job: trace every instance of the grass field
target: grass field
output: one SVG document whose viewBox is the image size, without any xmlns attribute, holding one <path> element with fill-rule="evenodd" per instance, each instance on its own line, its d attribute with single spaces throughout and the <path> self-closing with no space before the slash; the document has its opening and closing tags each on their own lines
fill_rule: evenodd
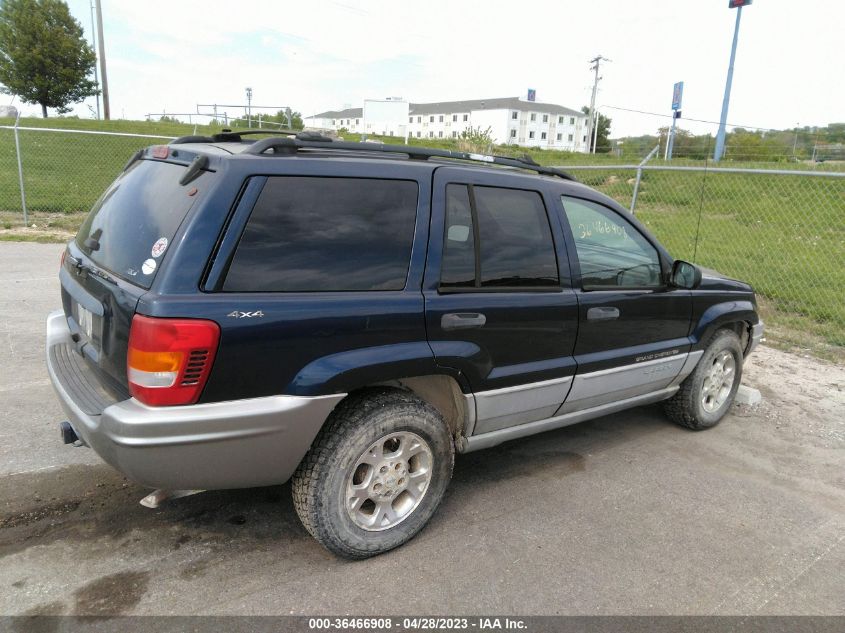
<svg viewBox="0 0 845 633">
<path fill-rule="evenodd" d="M 823 355 L 842 359 L 845 353 L 845 178 L 691 172 L 645 171 L 635 212 L 655 233 L 674 255 L 749 281 L 761 296 L 761 305 L 773 338 L 781 343 L 808 347 Z M 64 241 L 73 234 L 90 206 L 137 149 L 166 139 L 19 131 L 28 206 L 36 227 L 23 230 L 13 131 L 0 128 L 0 240 Z M 623 162 L 618 157 L 504 147 L 494 151 L 518 156 L 527 153 L 540 164 L 573 166 L 572 173 L 582 182 L 601 190 L 628 208 L 634 190 L 634 169 L 577 170 L 576 165 L 615 165 Z M 194 133 L 194 126 L 165 122 L 96 121 L 67 119 L 28 119 L 20 125 L 169 136 Z M 746 164 L 724 163 L 719 166 L 807 169 L 803 164 Z M 456 149 L 454 140 L 411 139 L 411 144 Z M 197 126 L 196 134 L 220 131 L 207 126 Z M 845 170 L 845 165 L 823 165 L 822 170 Z M 672 165 L 703 165 L 699 162 L 675 160 Z M 379 138 L 385 142 L 401 143 L 400 138 Z M 358 140 L 357 135 L 349 135 L 346 140 Z M 14 122 L 0 119 L 0 126 Z"/>
</svg>

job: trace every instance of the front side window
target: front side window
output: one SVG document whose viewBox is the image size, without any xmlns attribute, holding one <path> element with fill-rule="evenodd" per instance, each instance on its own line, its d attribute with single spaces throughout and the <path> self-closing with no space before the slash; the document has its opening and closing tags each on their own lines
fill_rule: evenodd
<svg viewBox="0 0 845 633">
<path fill-rule="evenodd" d="M 585 290 L 594 289 L 637 288 L 656 288 L 662 286 L 660 262 L 658 252 L 632 224 L 608 208 L 593 202 L 563 196 L 562 200 L 566 216 L 573 235 L 581 271 L 582 286 Z"/>
<path fill-rule="evenodd" d="M 440 288 L 460 289 L 465 288 L 497 289 L 559 287 L 559 280 L 556 256 L 549 223 L 542 197 L 538 192 L 491 187 L 451 184 L 447 186 L 446 221 Z"/>
<path fill-rule="evenodd" d="M 269 177 L 241 236 L 222 290 L 240 292 L 286 292 L 400 290 L 404 287 L 410 259 L 416 216 L 418 185 L 415 181 L 348 178 L 298 177 Z"/>
</svg>

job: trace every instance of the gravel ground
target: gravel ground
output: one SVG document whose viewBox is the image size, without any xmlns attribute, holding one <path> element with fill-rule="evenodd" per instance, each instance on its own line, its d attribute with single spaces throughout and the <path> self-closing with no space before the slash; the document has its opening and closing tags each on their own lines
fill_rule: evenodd
<svg viewBox="0 0 845 633">
<path fill-rule="evenodd" d="M 43 364 L 44 316 L 59 305 L 57 270 L 61 246 L 0 242 L 0 441 L 0 614 L 481 614 L 845 614 L 845 368 L 761 346 L 746 366 L 745 383 L 761 390 L 764 402 L 753 407 L 737 406 L 717 428 L 697 434 L 669 424 L 657 406 L 629 411 L 458 458 L 450 492 L 429 526 L 408 545 L 363 563 L 338 560 L 320 548 L 301 527 L 292 508 L 289 486 L 198 494 L 149 511 L 137 503 L 146 492 L 105 465 L 90 450 L 61 446 L 56 425 L 62 418 Z"/>
</svg>

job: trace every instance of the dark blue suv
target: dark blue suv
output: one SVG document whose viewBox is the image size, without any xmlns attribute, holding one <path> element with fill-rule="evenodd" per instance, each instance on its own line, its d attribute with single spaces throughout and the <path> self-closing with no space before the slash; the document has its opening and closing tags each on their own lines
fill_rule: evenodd
<svg viewBox="0 0 845 633">
<path fill-rule="evenodd" d="M 147 505 L 188 491 L 270 485 L 292 480 L 295 507 L 307 530 L 333 553 L 360 559 L 399 546 L 419 531 L 435 511 L 450 480 L 455 455 L 640 405 L 664 400 L 669 418 L 694 430 L 714 426 L 727 413 L 740 382 L 743 360 L 763 336 L 752 287 L 671 257 L 643 225 L 612 200 L 557 171 L 529 161 L 400 146 L 336 142 L 311 134 L 260 139 L 230 132 L 212 137 L 189 137 L 138 152 L 96 204 L 63 256 L 60 274 L 63 309 L 47 320 L 47 357 L 50 376 L 69 421 L 61 423 L 65 442 L 87 445 L 130 479 L 159 490 L 146 499 Z"/>
</svg>

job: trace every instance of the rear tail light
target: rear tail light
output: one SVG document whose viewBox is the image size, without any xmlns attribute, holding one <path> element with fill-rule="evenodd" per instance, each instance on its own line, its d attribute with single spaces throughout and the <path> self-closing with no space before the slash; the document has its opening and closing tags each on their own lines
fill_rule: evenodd
<svg viewBox="0 0 845 633">
<path fill-rule="evenodd" d="M 158 318 L 135 315 L 131 325 L 127 358 L 127 375 L 131 394 L 142 403 L 153 406 L 192 404 L 197 401 L 207 380 L 215 356 L 220 334 L 219 326 L 215 322 L 206 320 Z"/>
</svg>

